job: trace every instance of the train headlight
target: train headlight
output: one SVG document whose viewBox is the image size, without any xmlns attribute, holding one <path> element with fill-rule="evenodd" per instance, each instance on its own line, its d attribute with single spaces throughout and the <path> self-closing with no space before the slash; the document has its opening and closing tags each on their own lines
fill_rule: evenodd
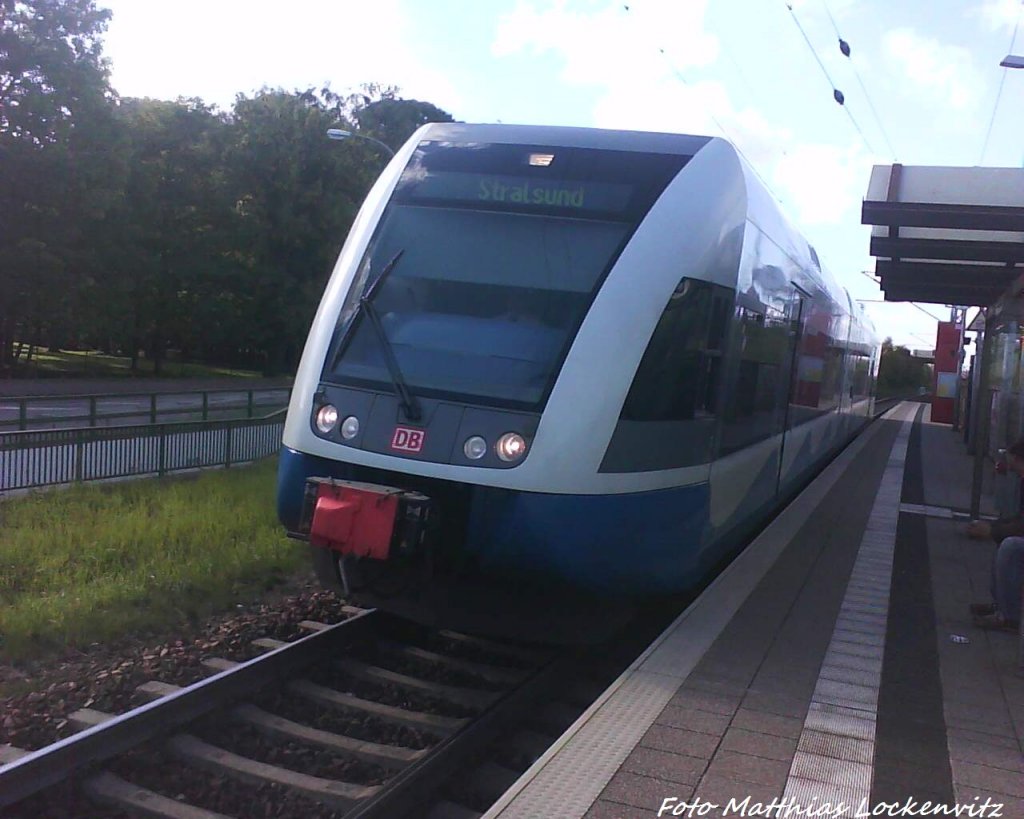
<svg viewBox="0 0 1024 819">
<path fill-rule="evenodd" d="M 487 442 L 482 436 L 472 436 L 465 441 L 463 448 L 464 453 L 467 458 L 473 460 L 478 460 L 486 454 L 487 448 Z"/>
<path fill-rule="evenodd" d="M 360 427 L 359 419 L 355 416 L 347 416 L 342 423 L 340 431 L 342 437 L 346 440 L 350 440 L 358 435 Z"/>
<path fill-rule="evenodd" d="M 324 434 L 328 434 L 337 426 L 339 415 L 337 408 L 330 404 L 326 404 L 317 411 L 315 421 L 317 429 Z"/>
<path fill-rule="evenodd" d="M 500 460 L 507 462 L 511 462 L 519 460 L 525 455 L 527 448 L 526 440 L 522 436 L 517 433 L 509 432 L 500 437 L 495 446 L 495 451 Z"/>
</svg>

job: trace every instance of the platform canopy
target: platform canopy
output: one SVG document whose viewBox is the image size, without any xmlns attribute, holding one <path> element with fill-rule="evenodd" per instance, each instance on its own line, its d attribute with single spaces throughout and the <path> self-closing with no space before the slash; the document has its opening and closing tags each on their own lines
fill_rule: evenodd
<svg viewBox="0 0 1024 819">
<path fill-rule="evenodd" d="M 968 306 L 990 306 L 1024 273 L 1024 168 L 931 167 L 894 165 L 874 166 L 862 212 L 862 224 L 873 225 L 869 251 L 876 259 L 876 271 L 887 301 L 916 301 Z"/>
</svg>

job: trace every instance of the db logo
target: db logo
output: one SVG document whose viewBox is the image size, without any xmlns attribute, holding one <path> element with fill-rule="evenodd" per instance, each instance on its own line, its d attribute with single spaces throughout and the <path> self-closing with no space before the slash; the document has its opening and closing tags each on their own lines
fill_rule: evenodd
<svg viewBox="0 0 1024 819">
<path fill-rule="evenodd" d="M 406 452 L 419 453 L 423 446 L 425 435 L 424 431 L 416 429 L 403 427 L 400 426 L 395 428 L 391 444 L 392 449 Z"/>
</svg>

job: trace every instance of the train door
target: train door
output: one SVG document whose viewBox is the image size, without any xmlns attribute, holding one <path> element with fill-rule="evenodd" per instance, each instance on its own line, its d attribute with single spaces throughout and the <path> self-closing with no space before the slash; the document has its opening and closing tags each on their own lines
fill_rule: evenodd
<svg viewBox="0 0 1024 819">
<path fill-rule="evenodd" d="M 780 493 L 786 456 L 787 434 L 792 425 L 792 411 L 798 388 L 797 384 L 799 376 L 799 357 L 802 344 L 803 320 L 810 296 L 795 286 L 787 308 L 787 319 L 789 327 L 787 357 L 787 372 L 782 379 L 786 386 L 780 430 L 782 434 L 776 479 L 776 494 Z"/>
</svg>

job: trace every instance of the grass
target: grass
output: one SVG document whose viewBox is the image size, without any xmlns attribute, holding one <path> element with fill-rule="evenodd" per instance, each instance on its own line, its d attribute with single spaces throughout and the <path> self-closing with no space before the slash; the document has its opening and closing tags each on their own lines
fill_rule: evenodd
<svg viewBox="0 0 1024 819">
<path fill-rule="evenodd" d="M 5 500 L 0 507 L 0 659 L 15 660 L 146 631 L 161 631 L 248 599 L 292 575 L 305 564 L 305 551 L 286 539 L 273 513 L 275 462 L 271 459 L 253 466 L 201 473 L 193 477 L 81 486 Z"/>
<path fill-rule="evenodd" d="M 28 349 L 22 351 L 17 370 L 18 374 L 45 377 L 153 377 L 153 363 L 151 359 L 139 358 L 137 370 L 132 371 L 130 358 L 105 354 L 95 351 L 69 351 L 49 352 L 45 346 L 34 346 L 31 361 L 27 367 L 24 362 Z M 220 377 L 259 378 L 261 373 L 245 370 L 210 366 L 194 363 L 164 360 L 160 377 L 176 378 L 195 377 Z"/>
</svg>

